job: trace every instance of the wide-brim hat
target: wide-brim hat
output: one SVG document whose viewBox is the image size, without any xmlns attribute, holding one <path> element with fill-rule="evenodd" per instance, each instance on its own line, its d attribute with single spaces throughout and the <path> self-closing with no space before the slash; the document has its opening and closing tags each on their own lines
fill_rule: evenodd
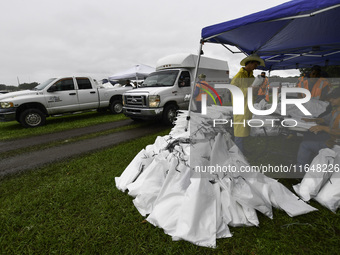
<svg viewBox="0 0 340 255">
<path fill-rule="evenodd" d="M 206 75 L 205 74 L 201 74 L 197 77 L 200 79 L 205 79 L 206 77 Z"/>
<path fill-rule="evenodd" d="M 265 66 L 264 60 L 260 58 L 257 54 L 254 54 L 250 55 L 245 58 L 240 62 L 241 66 L 245 66 L 246 63 L 250 61 L 256 61 L 260 63 L 259 65 L 261 66 Z"/>
</svg>

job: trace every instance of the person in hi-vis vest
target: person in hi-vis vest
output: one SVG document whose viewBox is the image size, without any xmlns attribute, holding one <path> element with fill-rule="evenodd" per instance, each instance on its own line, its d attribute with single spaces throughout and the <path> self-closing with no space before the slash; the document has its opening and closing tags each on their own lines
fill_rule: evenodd
<svg viewBox="0 0 340 255">
<path fill-rule="evenodd" d="M 201 113 L 202 95 L 206 95 L 207 98 L 207 92 L 205 92 L 205 90 L 208 91 L 209 89 L 210 88 L 206 85 L 210 85 L 205 81 L 206 75 L 204 74 L 200 74 L 198 77 L 199 81 L 196 85 L 194 93 L 194 95 L 193 95 L 195 99 L 196 109 L 197 112 Z"/>
<path fill-rule="evenodd" d="M 310 134 L 305 132 L 303 140 L 299 147 L 297 158 L 297 166 L 301 168 L 298 170 L 306 170 L 305 165 L 310 164 L 313 158 L 318 154 L 321 149 L 328 148 L 332 149 L 336 145 L 340 146 L 340 88 L 337 88 L 328 94 L 326 98 L 330 103 L 333 109 L 332 111 L 328 111 L 320 117 L 312 119 L 302 119 L 309 122 L 314 122 L 317 124 L 309 129 Z M 314 133 L 314 136 L 310 135 Z"/>
<path fill-rule="evenodd" d="M 259 102 L 263 101 L 261 100 L 266 98 L 266 93 L 269 87 L 269 83 L 268 79 L 265 74 L 265 72 L 261 72 L 261 77 L 263 78 L 263 82 L 259 88 L 258 91 L 256 101 L 256 103 L 261 103 Z"/>
<path fill-rule="evenodd" d="M 309 75 L 309 77 L 301 77 L 297 83 L 297 87 L 308 89 L 311 93 L 311 97 L 317 99 L 321 100 L 325 100 L 326 97 L 330 90 L 331 86 L 329 82 L 326 78 L 322 77 L 322 74 L 321 67 L 317 65 L 314 65 L 311 69 L 311 71 Z M 299 93 L 299 97 L 303 97 L 303 95 Z"/>
</svg>

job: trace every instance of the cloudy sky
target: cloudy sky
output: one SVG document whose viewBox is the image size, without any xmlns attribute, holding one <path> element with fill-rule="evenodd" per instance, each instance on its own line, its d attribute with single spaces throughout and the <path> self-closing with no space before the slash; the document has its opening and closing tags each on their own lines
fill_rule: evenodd
<svg viewBox="0 0 340 255">
<path fill-rule="evenodd" d="M 88 75 L 98 79 L 106 78 L 110 75 L 131 67 L 136 64 L 143 64 L 154 66 L 159 58 L 176 53 L 197 53 L 202 28 L 207 26 L 237 18 L 272 7 L 288 0 L 241 0 L 173 0 L 169 1 L 159 0 L 64 0 L 13 0 L 2 2 L 0 10 L 0 29 L 1 33 L 0 48 L 0 84 L 15 85 L 26 82 L 42 82 L 51 77 L 70 75 Z M 239 54 L 234 55 L 230 53 L 220 45 L 204 45 L 205 56 L 228 60 L 231 76 L 238 72 L 240 60 L 244 57 Z M 295 71 L 288 73 L 271 72 L 274 75 L 294 75 L 299 73 Z"/>
</svg>

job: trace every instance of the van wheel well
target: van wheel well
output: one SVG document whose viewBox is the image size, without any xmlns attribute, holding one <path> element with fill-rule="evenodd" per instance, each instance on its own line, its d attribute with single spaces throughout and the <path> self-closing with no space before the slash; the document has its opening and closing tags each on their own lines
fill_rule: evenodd
<svg viewBox="0 0 340 255">
<path fill-rule="evenodd" d="M 177 111 L 179 108 L 175 102 L 168 102 L 164 107 L 162 118 L 163 123 L 167 125 L 172 125 L 177 115 Z"/>
</svg>

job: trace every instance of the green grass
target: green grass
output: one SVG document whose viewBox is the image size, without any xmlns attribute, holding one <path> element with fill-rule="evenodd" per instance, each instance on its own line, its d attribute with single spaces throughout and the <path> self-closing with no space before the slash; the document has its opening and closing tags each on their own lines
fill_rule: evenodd
<svg viewBox="0 0 340 255">
<path fill-rule="evenodd" d="M 120 132 L 133 129 L 136 128 L 147 125 L 150 125 L 151 121 L 146 121 L 144 122 L 136 123 L 117 128 L 111 129 L 104 131 L 88 134 L 67 139 L 68 140 L 62 140 L 53 142 L 45 143 L 38 145 L 30 146 L 19 149 L 1 153 L 0 157 L 1 161 L 7 158 L 21 154 L 35 151 L 47 149 L 53 147 L 67 144 L 76 142 L 87 139 L 91 139 L 99 136 L 108 135 L 113 133 Z"/>
<path fill-rule="evenodd" d="M 47 118 L 45 126 L 34 128 L 23 128 L 19 123 L 15 121 L 7 122 L 0 122 L 0 133 L 1 131 L 0 141 L 13 139 L 17 139 L 26 137 L 39 135 L 52 133 L 77 128 L 85 127 L 93 125 L 111 122 L 120 120 L 127 119 L 123 114 L 114 115 L 107 112 L 89 112 L 81 114 Z"/>
<path fill-rule="evenodd" d="M 147 145 L 154 143 L 156 136 L 168 134 L 169 130 L 148 136 L 104 150 L 67 161 L 51 165 L 19 175 L 7 177 L 0 182 L 0 254 L 188 254 L 338 254 L 340 250 L 340 212 L 334 214 L 312 200 L 311 205 L 317 207 L 319 211 L 292 218 L 282 211 L 275 209 L 273 221 L 259 213 L 260 227 L 252 227 L 230 228 L 233 234 L 232 238 L 217 240 L 217 249 L 203 248 L 184 241 L 173 242 L 170 236 L 164 234 L 163 230 L 155 227 L 145 221 L 133 205 L 132 200 L 127 194 L 117 190 L 115 186 L 114 178 L 120 175 L 139 151 Z M 256 138 L 250 139 L 250 147 L 258 144 L 263 147 L 270 146 L 278 148 L 272 141 L 269 145 L 262 142 L 263 138 Z M 286 159 L 274 159 L 267 152 L 265 160 L 274 160 L 278 163 Z M 285 184 L 289 186 L 295 180 L 287 180 Z"/>
</svg>

